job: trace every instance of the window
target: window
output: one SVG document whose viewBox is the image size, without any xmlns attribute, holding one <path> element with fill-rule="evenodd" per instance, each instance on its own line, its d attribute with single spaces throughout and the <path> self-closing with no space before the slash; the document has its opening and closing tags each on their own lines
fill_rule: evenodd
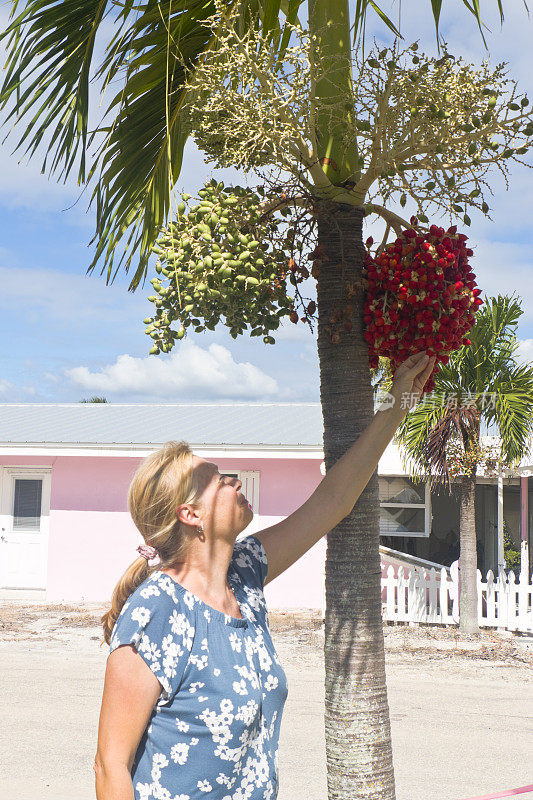
<svg viewBox="0 0 533 800">
<path fill-rule="evenodd" d="M 255 514 L 259 514 L 259 471 L 251 470 L 226 471 L 220 470 L 220 474 L 240 480 L 242 484 L 241 492 L 249 501 Z"/>
<path fill-rule="evenodd" d="M 430 494 L 429 484 L 402 476 L 379 476 L 380 522 L 380 535 L 385 536 L 418 537 L 428 537 L 431 529 Z"/>
<path fill-rule="evenodd" d="M 27 466 L 5 465 L 0 467 L 0 525 L 4 530 L 5 534 L 13 536 L 13 541 L 26 543 L 39 539 L 43 541 L 48 536 L 49 525 L 52 467 L 37 465 Z"/>
<path fill-rule="evenodd" d="M 35 531 L 40 531 L 42 495 L 42 479 L 24 479 L 16 478 L 14 482 L 13 519 L 13 530 L 20 529 Z"/>
</svg>

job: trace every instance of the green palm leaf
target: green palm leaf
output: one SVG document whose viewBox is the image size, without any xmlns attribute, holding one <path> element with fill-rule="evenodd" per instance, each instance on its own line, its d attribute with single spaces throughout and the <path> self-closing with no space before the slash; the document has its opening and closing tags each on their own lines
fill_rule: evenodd
<svg viewBox="0 0 533 800">
<path fill-rule="evenodd" d="M 45 137 L 50 144 L 55 143 L 50 174 L 62 166 L 60 175 L 66 179 L 80 151 L 79 182 L 85 181 L 85 169 L 89 98 L 89 76 L 96 34 L 106 12 L 106 0 L 67 0 L 59 4 L 50 0 L 27 3 L 22 13 L 16 16 L 0 37 L 7 50 L 6 74 L 0 93 L 0 108 L 5 108 L 14 98 L 15 102 L 6 119 L 6 124 L 15 118 L 17 123 L 24 122 L 24 131 L 15 149 L 26 147 L 24 154 L 32 156 Z M 16 14 L 18 2 L 13 4 L 12 17 Z M 42 166 L 45 172 L 47 158 Z"/>
<path fill-rule="evenodd" d="M 435 377 L 435 391 L 426 396 L 403 420 L 396 434 L 395 441 L 402 445 L 404 464 L 413 478 L 423 476 L 433 484 L 446 482 L 451 485 L 446 456 L 446 448 L 450 439 L 460 437 L 466 452 L 475 445 L 482 420 L 497 429 L 501 440 L 501 455 L 503 463 L 512 466 L 529 453 L 528 447 L 533 435 L 533 367 L 516 363 L 517 338 L 516 333 L 518 321 L 523 312 L 516 297 L 499 295 L 486 300 L 469 335 L 472 344 L 453 352 L 448 363 L 441 366 Z M 449 402 L 452 395 L 457 398 L 457 404 Z"/>
<path fill-rule="evenodd" d="M 528 444 L 533 434 L 533 370 L 528 366 L 512 364 L 493 384 L 492 391 L 495 395 L 494 409 L 489 409 L 486 413 L 486 419 L 496 426 L 502 439 L 502 451 L 505 455 L 505 461 L 509 466 L 520 461 L 524 456 L 529 454 Z"/>
</svg>

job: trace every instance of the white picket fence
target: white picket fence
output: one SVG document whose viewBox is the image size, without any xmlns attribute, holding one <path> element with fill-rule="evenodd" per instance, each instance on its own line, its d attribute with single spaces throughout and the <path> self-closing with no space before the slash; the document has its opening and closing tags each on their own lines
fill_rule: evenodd
<svg viewBox="0 0 533 800">
<path fill-rule="evenodd" d="M 392 565 L 383 567 L 381 580 L 383 620 L 416 623 L 459 624 L 459 571 L 457 560 L 449 569 L 443 568 L 438 572 L 434 567 L 428 570 L 421 567 L 404 568 L 400 567 L 396 571 Z M 517 580 L 513 572 L 503 573 L 496 578 L 490 569 L 484 582 L 478 569 L 477 574 L 478 602 L 478 620 L 480 626 L 505 628 L 512 631 L 533 633 L 533 577 L 530 582 L 527 575 L 521 575 Z"/>
</svg>

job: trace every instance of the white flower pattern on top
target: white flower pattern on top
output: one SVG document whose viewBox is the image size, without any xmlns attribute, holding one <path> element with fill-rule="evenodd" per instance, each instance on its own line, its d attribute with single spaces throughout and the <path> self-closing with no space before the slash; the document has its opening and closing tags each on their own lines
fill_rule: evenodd
<svg viewBox="0 0 533 800">
<path fill-rule="evenodd" d="M 150 585 L 140 590 L 139 594 L 144 598 L 147 598 L 151 596 L 159 596 L 160 592 L 156 585 Z"/>
<path fill-rule="evenodd" d="M 240 618 L 230 616 L 210 607 L 168 575 L 156 570 L 132 593 L 123 607 L 112 633 L 110 651 L 124 644 L 132 644 L 159 681 L 162 689 L 136 753 L 131 773 L 136 800 L 275 800 L 278 792 L 278 743 L 282 712 L 287 694 L 286 677 L 271 640 L 263 588 L 267 570 L 266 554 L 259 538 L 250 534 L 236 542 L 228 576 L 241 612 Z"/>
</svg>

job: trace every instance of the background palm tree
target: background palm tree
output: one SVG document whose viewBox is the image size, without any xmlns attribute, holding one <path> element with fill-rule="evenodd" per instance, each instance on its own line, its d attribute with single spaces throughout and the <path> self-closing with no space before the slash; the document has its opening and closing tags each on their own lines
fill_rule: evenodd
<svg viewBox="0 0 533 800">
<path fill-rule="evenodd" d="M 371 377 L 374 393 L 386 391 L 386 387 L 390 387 L 393 377 L 393 373 L 390 360 L 387 358 L 380 356 L 377 368 L 371 368 Z"/>
<path fill-rule="evenodd" d="M 82 403 L 106 403 L 108 402 L 106 398 L 104 397 L 93 396 L 92 398 L 87 399 L 83 399 L 78 402 Z"/>
<path fill-rule="evenodd" d="M 191 132 L 180 112 L 186 99 L 184 65 L 194 69 L 216 43 L 216 35 L 201 22 L 216 9 L 204 0 L 174 0 L 116 3 L 111 0 L 28 0 L 18 15 L 19 2 L 13 2 L 15 18 L 2 38 L 8 55 L 0 106 L 12 108 L 5 122 L 25 125 L 17 147 L 33 157 L 42 144 L 48 151 L 44 167 L 66 179 L 77 164 L 79 183 L 95 182 L 92 198 L 96 204 L 95 254 L 89 272 L 101 261 L 109 283 L 122 265 L 127 272 L 134 258 L 139 261 L 129 288 L 134 290 L 146 274 L 150 251 L 169 214 L 172 190 L 180 174 L 184 145 Z M 380 594 L 378 472 L 374 473 L 352 512 L 328 536 L 326 571 L 326 728 L 329 800 L 353 800 L 357 797 L 392 800 L 395 793 L 385 676 Z M 354 283 L 361 281 L 364 251 L 362 233 L 364 194 L 356 206 L 338 201 L 333 193 L 329 202 L 323 196 L 317 204 L 318 238 L 324 257 L 318 289 L 318 345 L 326 470 L 339 459 L 367 426 L 374 412 L 367 344 L 363 337 L 361 295 L 353 302 L 353 328 L 336 344 L 328 335 L 329 321 L 343 301 L 343 284 L 334 265 L 344 263 L 344 278 Z M 325 110 L 329 101 L 351 92 L 349 5 L 346 0 L 310 0 L 308 26 L 322 44 L 324 57 L 338 63 L 333 82 L 318 78 L 314 96 L 317 112 L 316 135 L 321 166 L 340 196 L 357 171 L 357 152 L 345 153 L 341 135 L 354 125 L 350 113 L 332 130 Z M 296 22 L 301 0 L 249 0 L 227 4 L 228 14 L 236 5 L 240 10 L 239 31 L 256 26 L 277 45 L 280 65 L 291 33 L 278 22 L 280 9 L 288 22 Z M 112 32 L 105 55 L 94 74 L 104 87 L 122 84 L 109 103 L 105 123 L 89 133 L 89 83 L 97 35 Z M 352 42 L 361 34 L 368 9 L 374 9 L 392 30 L 394 26 L 374 0 L 356 0 Z M 169 62 L 169 42 L 179 46 L 184 64 Z M 462 1 L 481 26 L 478 2 Z M 437 28 L 442 2 L 431 0 L 431 7 Z M 97 148 L 88 166 L 90 144 Z M 495 2 L 502 15 L 501 0 Z"/>
<path fill-rule="evenodd" d="M 466 633 L 478 633 L 476 565 L 475 487 L 478 468 L 485 466 L 489 472 L 502 466 L 513 466 L 529 453 L 528 443 L 533 433 L 533 367 L 517 363 L 516 353 L 518 345 L 516 330 L 522 311 L 518 298 L 499 295 L 487 300 L 478 313 L 475 324 L 468 335 L 472 344 L 454 351 L 435 377 L 435 388 L 404 419 L 398 429 L 395 439 L 403 448 L 412 477 L 429 481 L 432 486 L 446 486 L 451 491 L 452 479 L 456 478 L 460 499 L 460 568 L 461 572 L 460 627 Z M 499 452 L 495 454 L 484 447 L 480 436 L 483 423 L 500 437 Z"/>
</svg>

